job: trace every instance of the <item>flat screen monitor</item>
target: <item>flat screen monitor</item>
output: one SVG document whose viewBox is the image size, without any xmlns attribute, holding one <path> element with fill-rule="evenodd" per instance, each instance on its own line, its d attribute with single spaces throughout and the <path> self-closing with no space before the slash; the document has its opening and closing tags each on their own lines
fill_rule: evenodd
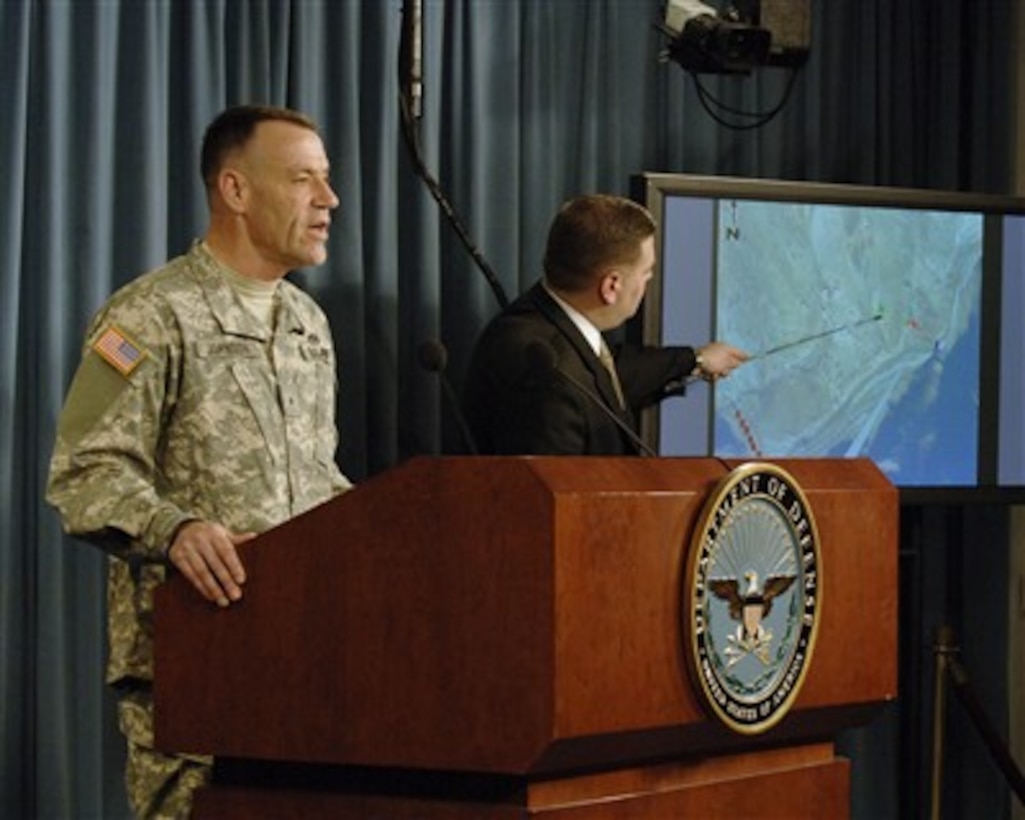
<svg viewBox="0 0 1025 820">
<path fill-rule="evenodd" d="M 640 316 L 640 334 L 646 343 L 699 345 L 714 338 L 742 347 L 752 360 L 715 384 L 693 381 L 684 400 L 670 399 L 644 422 L 644 434 L 661 455 L 697 455 L 752 459 L 795 456 L 870 457 L 909 500 L 931 500 L 972 490 L 1025 489 L 1024 396 L 1025 336 L 1020 319 L 1025 302 L 1025 199 L 921 190 L 648 173 L 637 178 L 635 195 L 656 217 L 659 266 Z"/>
</svg>

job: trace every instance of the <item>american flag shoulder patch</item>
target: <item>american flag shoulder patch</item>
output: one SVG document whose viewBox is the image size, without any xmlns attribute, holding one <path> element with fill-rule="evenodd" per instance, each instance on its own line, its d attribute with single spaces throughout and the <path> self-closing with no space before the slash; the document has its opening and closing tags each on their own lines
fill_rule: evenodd
<svg viewBox="0 0 1025 820">
<path fill-rule="evenodd" d="M 92 349 L 101 357 L 110 364 L 124 376 L 129 376 L 145 357 L 146 353 L 122 331 L 114 326 L 109 326 L 93 344 Z"/>
</svg>

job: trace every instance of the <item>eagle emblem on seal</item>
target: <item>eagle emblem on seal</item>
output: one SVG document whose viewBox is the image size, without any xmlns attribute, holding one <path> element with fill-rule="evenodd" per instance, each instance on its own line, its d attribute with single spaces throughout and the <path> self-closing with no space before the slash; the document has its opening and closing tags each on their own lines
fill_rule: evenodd
<svg viewBox="0 0 1025 820">
<path fill-rule="evenodd" d="M 764 732 L 781 720 L 796 700 L 812 658 L 819 620 L 822 582 L 822 559 L 813 512 L 800 486 L 783 466 L 764 462 L 751 462 L 735 467 L 715 484 L 704 504 L 691 537 L 683 583 L 682 603 L 688 672 L 708 711 L 732 730 L 749 735 Z"/>
<path fill-rule="evenodd" d="M 760 589 L 758 583 L 758 572 L 751 570 L 744 574 L 745 588 L 741 594 L 738 578 L 711 579 L 709 587 L 715 596 L 727 602 L 730 617 L 738 623 L 735 633 L 729 636 L 730 645 L 725 648 L 724 653 L 728 659 L 727 666 L 732 666 L 750 652 L 764 664 L 769 665 L 769 652 L 773 637 L 772 632 L 763 625 L 763 619 L 770 614 L 774 598 L 786 591 L 796 579 L 794 575 L 768 577 Z"/>
</svg>

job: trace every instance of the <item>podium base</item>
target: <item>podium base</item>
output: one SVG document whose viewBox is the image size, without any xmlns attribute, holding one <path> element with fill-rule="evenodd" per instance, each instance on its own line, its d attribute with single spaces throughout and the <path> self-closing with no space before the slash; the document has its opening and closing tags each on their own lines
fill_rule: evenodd
<svg viewBox="0 0 1025 820">
<path fill-rule="evenodd" d="M 538 779 L 464 775 L 454 778 L 447 773 L 376 770 L 372 776 L 342 767 L 302 781 L 302 771 L 286 777 L 263 776 L 248 782 L 227 782 L 215 775 L 215 783 L 197 794 L 194 818 L 337 818 L 341 820 L 390 817 L 399 820 L 503 820 L 538 818 L 545 820 L 627 820 L 676 818 L 729 819 L 740 817 L 802 818 L 848 818 L 850 809 L 849 762 L 836 756 L 831 742 L 664 763 L 572 777 Z"/>
</svg>

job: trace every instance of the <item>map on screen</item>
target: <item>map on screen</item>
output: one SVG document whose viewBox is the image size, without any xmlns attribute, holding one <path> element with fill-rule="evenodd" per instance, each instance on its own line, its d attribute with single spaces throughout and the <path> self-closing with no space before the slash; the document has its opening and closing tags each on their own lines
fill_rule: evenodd
<svg viewBox="0 0 1025 820">
<path fill-rule="evenodd" d="M 978 454 L 980 325 L 983 247 L 983 215 L 969 212 L 722 199 L 716 204 L 713 264 L 715 336 L 753 353 L 753 360 L 716 385 L 713 392 L 713 447 L 716 455 L 737 457 L 822 456 L 869 456 L 896 483 L 904 485 L 973 484 L 977 478 Z"/>
</svg>

